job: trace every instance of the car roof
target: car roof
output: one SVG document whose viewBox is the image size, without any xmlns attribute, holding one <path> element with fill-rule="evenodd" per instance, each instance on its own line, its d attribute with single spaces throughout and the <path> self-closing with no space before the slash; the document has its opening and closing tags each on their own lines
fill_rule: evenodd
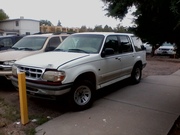
<svg viewBox="0 0 180 135">
<path fill-rule="evenodd" d="M 82 34 L 91 34 L 94 35 L 92 34 L 96 35 L 95 34 L 107 36 L 110 35 L 123 35 L 134 36 L 134 34 L 130 33 L 122 33 L 108 32 L 83 32 L 79 33 L 76 33 L 71 35 Z"/>
<path fill-rule="evenodd" d="M 28 35 L 25 37 L 51 37 L 64 36 L 68 36 L 70 34 L 66 33 L 55 34 L 53 33 L 47 33 L 45 34 L 40 34 Z"/>
<path fill-rule="evenodd" d="M 11 37 L 21 37 L 17 35 L 6 35 L 4 36 L 0 36 L 0 38 Z"/>
</svg>

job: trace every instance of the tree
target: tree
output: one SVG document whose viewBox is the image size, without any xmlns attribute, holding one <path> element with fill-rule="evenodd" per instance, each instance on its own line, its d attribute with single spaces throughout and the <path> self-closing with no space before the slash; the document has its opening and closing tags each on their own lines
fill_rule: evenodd
<svg viewBox="0 0 180 135">
<path fill-rule="evenodd" d="M 44 25 L 53 26 L 53 25 L 50 21 L 46 20 L 40 20 L 40 26 Z"/>
<path fill-rule="evenodd" d="M 62 26 L 60 20 L 58 20 L 57 26 Z"/>
<path fill-rule="evenodd" d="M 0 20 L 4 20 L 9 18 L 7 14 L 1 9 L 0 10 Z"/>
<path fill-rule="evenodd" d="M 128 8 L 129 9 L 133 6 L 135 6 L 137 10 L 132 14 L 136 17 L 135 18 L 134 23 L 135 21 L 136 26 L 132 28 L 135 34 L 143 39 L 147 40 L 148 41 L 155 46 L 157 43 L 161 44 L 165 41 L 173 43 L 177 43 L 176 44 L 178 48 L 176 53 L 180 54 L 180 4 L 180 0 L 102 0 L 106 5 L 106 10 L 108 11 L 107 15 L 110 16 L 117 18 L 121 20 L 123 19 L 128 12 Z"/>
<path fill-rule="evenodd" d="M 81 32 L 87 32 L 87 27 L 85 26 L 81 26 L 80 30 L 78 31 Z"/>
<path fill-rule="evenodd" d="M 110 26 L 106 25 L 104 26 L 104 30 L 102 31 L 107 32 L 112 32 L 113 30 Z"/>
<path fill-rule="evenodd" d="M 102 25 L 96 25 L 94 29 L 95 32 L 102 32 L 103 30 Z"/>
<path fill-rule="evenodd" d="M 116 28 L 114 28 L 115 33 L 116 32 L 119 32 L 124 33 L 128 31 L 128 30 L 129 29 L 125 28 L 119 24 L 118 24 Z"/>
</svg>

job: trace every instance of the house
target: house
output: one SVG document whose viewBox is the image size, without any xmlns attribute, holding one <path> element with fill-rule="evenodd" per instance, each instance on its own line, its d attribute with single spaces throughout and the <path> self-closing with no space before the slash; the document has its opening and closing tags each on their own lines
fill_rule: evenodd
<svg viewBox="0 0 180 135">
<path fill-rule="evenodd" d="M 25 19 L 22 17 L 18 19 L 11 19 L 0 21 L 0 35 L 28 35 L 40 32 L 40 21 L 31 19 Z"/>
</svg>

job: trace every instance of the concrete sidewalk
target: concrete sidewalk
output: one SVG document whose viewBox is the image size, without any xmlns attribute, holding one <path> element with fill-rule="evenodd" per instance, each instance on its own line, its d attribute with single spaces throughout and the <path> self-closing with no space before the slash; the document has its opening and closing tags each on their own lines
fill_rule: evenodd
<svg viewBox="0 0 180 135">
<path fill-rule="evenodd" d="M 87 110 L 79 112 L 70 112 L 53 119 L 42 125 L 36 128 L 36 135 L 167 135 L 169 131 L 178 117 L 180 113 L 180 70 L 171 75 L 165 76 L 151 76 L 142 79 L 141 83 L 137 85 L 130 85 L 122 88 L 98 100 L 94 103 L 93 107 Z"/>
</svg>

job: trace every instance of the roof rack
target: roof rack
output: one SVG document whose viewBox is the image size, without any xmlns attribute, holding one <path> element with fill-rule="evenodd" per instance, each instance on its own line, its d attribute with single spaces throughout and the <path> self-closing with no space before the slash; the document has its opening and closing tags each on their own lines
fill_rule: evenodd
<svg viewBox="0 0 180 135">
<path fill-rule="evenodd" d="M 53 35 L 66 34 L 73 34 L 73 32 L 55 32 L 57 33 L 53 33 Z"/>
</svg>

